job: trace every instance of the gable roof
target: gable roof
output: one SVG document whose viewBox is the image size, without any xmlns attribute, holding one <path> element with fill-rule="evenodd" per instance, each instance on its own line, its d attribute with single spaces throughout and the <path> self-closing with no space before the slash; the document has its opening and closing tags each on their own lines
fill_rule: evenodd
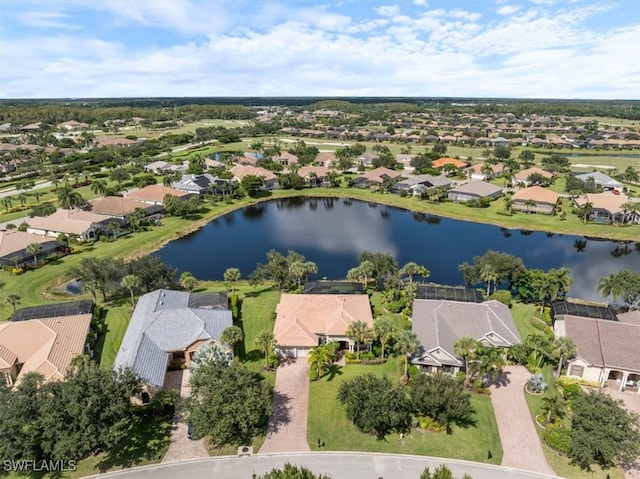
<svg viewBox="0 0 640 479">
<path fill-rule="evenodd" d="M 417 175 L 408 175 L 401 181 L 396 185 L 400 187 L 404 186 L 408 188 L 421 184 L 428 184 L 433 187 L 448 186 L 452 183 L 445 175 L 441 175 L 437 176 L 426 174 L 421 174 Z"/>
<path fill-rule="evenodd" d="M 467 163 L 461 160 L 454 158 L 443 157 L 436 160 L 432 161 L 432 168 L 441 168 L 448 164 L 452 164 L 457 168 L 463 168 L 467 166 Z"/>
<path fill-rule="evenodd" d="M 207 341 L 212 340 L 219 341 L 223 330 L 232 325 L 231 312 L 227 309 L 216 308 L 215 304 L 210 308 L 200 302 L 198 308 L 190 307 L 192 294 L 186 292 L 160 289 L 141 296 L 137 304 L 115 360 L 114 367 L 129 367 L 148 384 L 159 388 L 163 386 L 170 352 L 183 351 L 195 342 L 200 340 Z"/>
<path fill-rule="evenodd" d="M 456 188 L 451 189 L 449 193 L 461 193 L 465 194 L 476 195 L 482 197 L 494 195 L 502 192 L 502 188 L 493 184 L 480 180 L 472 181 Z"/>
<path fill-rule="evenodd" d="M 159 184 L 153 184 L 132 192 L 127 195 L 127 198 L 140 201 L 150 201 L 160 203 L 162 203 L 165 195 L 169 195 L 179 197 L 184 197 L 189 195 L 189 193 Z"/>
<path fill-rule="evenodd" d="M 477 303 L 442 300 L 429 300 L 415 299 L 413 305 L 412 330 L 416 333 L 421 343 L 418 357 L 428 360 L 426 362 L 456 365 L 462 365 L 461 360 L 455 356 L 453 346 L 457 339 L 464 336 L 469 336 L 482 342 L 500 347 L 507 347 L 521 342 L 520 336 L 507 306 L 495 300 Z M 432 354 L 435 351 L 442 351 L 454 359 L 445 362 Z"/>
<path fill-rule="evenodd" d="M 247 165 L 234 165 L 230 170 L 233 175 L 240 180 L 245 177 L 251 175 L 261 177 L 263 177 L 265 181 L 274 180 L 278 177 L 274 173 L 264 168 Z"/>
<path fill-rule="evenodd" d="M 356 321 L 363 321 L 373 328 L 373 319 L 368 296 L 363 294 L 282 294 L 280 301 L 276 309 L 276 319 L 274 329 L 274 335 L 278 345 L 288 346 L 312 347 L 318 345 L 318 335 L 339 336 L 344 336 L 349 325 Z"/>
<path fill-rule="evenodd" d="M 401 176 L 402 172 L 394 170 L 384 167 L 379 167 L 372 170 L 364 173 L 356 179 L 363 179 L 372 182 L 382 183 L 384 177 L 397 178 Z"/>
<path fill-rule="evenodd" d="M 82 315 L 62 316 L 4 323 L 0 324 L 0 367 L 9 367 L 15 363 L 23 363 L 16 380 L 17 384 L 23 376 L 30 372 L 36 372 L 42 374 L 46 382 L 59 380 L 63 379 L 71 361 L 74 357 L 83 353 L 87 335 L 89 331 L 92 315 L 87 313 Z"/>
<path fill-rule="evenodd" d="M 543 203 L 554 204 L 558 201 L 559 195 L 556 193 L 546 188 L 539 186 L 532 186 L 516 191 L 511 198 L 515 201 L 527 201 L 532 200 L 538 203 Z"/>
<path fill-rule="evenodd" d="M 526 180 L 533 174 L 538 174 L 548 179 L 553 177 L 553 174 L 549 172 L 538 167 L 532 167 L 518 172 L 513 176 L 517 180 Z"/>
<path fill-rule="evenodd" d="M 623 205 L 630 202 L 630 198 L 623 194 L 616 195 L 609 192 L 601 193 L 594 194 L 590 193 L 581 197 L 575 198 L 575 202 L 578 206 L 582 206 L 588 202 L 592 204 L 594 209 L 599 209 L 607 211 L 612 214 L 620 213 L 623 212 L 622 204 Z"/>
<path fill-rule="evenodd" d="M 591 172 L 575 175 L 575 177 L 585 182 L 589 177 L 593 178 L 596 184 L 601 185 L 608 188 L 613 188 L 622 187 L 622 183 L 599 171 L 594 171 L 596 172 Z"/>
<path fill-rule="evenodd" d="M 138 208 L 145 210 L 149 215 L 160 211 L 160 207 L 132 199 L 118 196 L 108 196 L 102 199 L 93 200 L 89 202 L 91 212 L 100 215 L 112 217 L 124 217 L 133 213 Z"/>
<path fill-rule="evenodd" d="M 60 244 L 48 238 L 43 236 L 15 230 L 11 231 L 0 231 L 0 257 L 9 256 L 13 253 L 16 253 L 27 248 L 29 244 L 36 243 L 43 245 L 45 243 L 55 243 L 56 245 Z"/>
<path fill-rule="evenodd" d="M 88 211 L 76 209 L 67 210 L 65 209 L 59 209 L 54 213 L 45 217 L 34 217 L 29 220 L 29 229 L 33 229 L 60 232 L 70 234 L 82 234 L 93 227 L 108 220 L 105 216 Z"/>
</svg>

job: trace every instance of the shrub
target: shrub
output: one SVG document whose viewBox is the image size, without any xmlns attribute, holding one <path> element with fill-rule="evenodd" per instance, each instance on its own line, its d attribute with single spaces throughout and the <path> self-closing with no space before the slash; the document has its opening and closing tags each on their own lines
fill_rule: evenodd
<svg viewBox="0 0 640 479">
<path fill-rule="evenodd" d="M 444 428 L 437 421 L 432 418 L 428 416 L 419 416 L 417 419 L 418 425 L 421 429 L 436 432 L 441 432 Z"/>
<path fill-rule="evenodd" d="M 542 374 L 534 374 L 528 381 L 526 387 L 529 392 L 536 394 L 540 394 L 547 389 L 547 385 L 543 378 Z"/>
<path fill-rule="evenodd" d="M 364 361 L 365 360 L 374 360 L 375 358 L 375 356 L 373 352 L 365 351 L 367 352 L 362 352 L 360 355 L 360 359 Z"/>
<path fill-rule="evenodd" d="M 417 366 L 413 365 L 409 365 L 407 372 L 410 379 L 415 379 L 420 373 L 419 369 Z"/>
<path fill-rule="evenodd" d="M 268 368 L 271 369 L 276 369 L 279 365 L 279 359 L 277 355 L 273 354 L 271 354 L 268 359 Z"/>
<path fill-rule="evenodd" d="M 498 290 L 500 291 L 495 291 L 489 298 L 497 301 L 509 307 L 509 309 L 512 305 L 512 296 L 510 291 L 502 290 Z"/>
<path fill-rule="evenodd" d="M 400 190 L 400 197 L 404 198 L 408 196 L 408 192 L 406 190 L 402 190 L 401 192 Z"/>
<path fill-rule="evenodd" d="M 553 449 L 568 455 L 571 445 L 571 440 L 570 431 L 558 424 L 550 424 L 544 433 L 543 438 L 546 444 Z"/>
<path fill-rule="evenodd" d="M 562 393 L 565 399 L 569 401 L 570 401 L 578 395 L 583 394 L 582 388 L 577 384 L 568 384 L 563 387 L 562 388 Z"/>
<path fill-rule="evenodd" d="M 318 378 L 318 373 L 317 369 L 312 367 L 309 372 L 310 380 L 311 381 L 316 381 Z"/>
</svg>

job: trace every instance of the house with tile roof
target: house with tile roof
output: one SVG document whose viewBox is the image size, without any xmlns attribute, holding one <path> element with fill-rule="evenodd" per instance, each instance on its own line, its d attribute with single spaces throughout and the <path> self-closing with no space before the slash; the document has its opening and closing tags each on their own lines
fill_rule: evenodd
<svg viewBox="0 0 640 479">
<path fill-rule="evenodd" d="M 553 178 L 553 174 L 549 172 L 538 167 L 532 167 L 527 169 L 520 171 L 515 174 L 512 179 L 512 186 L 525 186 L 523 187 L 531 186 L 531 182 L 529 179 L 531 175 L 536 174 L 541 176 L 546 179 L 550 180 Z"/>
<path fill-rule="evenodd" d="M 143 212 L 144 217 L 157 217 L 161 214 L 163 210 L 161 205 L 156 205 L 136 200 L 128 197 L 112 196 L 108 196 L 104 198 L 92 200 L 88 203 L 89 210 L 93 213 L 112 220 L 119 220 L 120 223 L 127 224 L 129 217 L 137 211 Z"/>
<path fill-rule="evenodd" d="M 79 209 L 59 209 L 54 213 L 45 217 L 34 217 L 29 220 L 28 233 L 56 237 L 61 233 L 68 235 L 74 235 L 81 241 L 96 239 L 100 231 L 106 230 L 108 223 L 112 221 L 110 217 Z"/>
<path fill-rule="evenodd" d="M 505 173 L 506 169 L 504 165 L 500 163 L 495 164 L 487 163 L 478 163 L 469 167 L 465 170 L 467 174 L 471 181 L 480 180 L 486 181 L 501 175 Z"/>
<path fill-rule="evenodd" d="M 152 184 L 127 194 L 127 198 L 130 199 L 153 205 L 162 205 L 166 195 L 174 196 L 178 198 L 186 199 L 192 195 L 186 191 L 182 191 L 160 184 Z"/>
<path fill-rule="evenodd" d="M 554 317 L 554 333 L 556 337 L 570 337 L 574 342 L 577 349 L 577 355 L 567 361 L 567 375 L 598 383 L 602 387 L 606 387 L 640 394 L 640 311 L 631 311 L 627 313 L 618 314 L 616 320 L 583 317 L 571 315 L 562 315 Z"/>
<path fill-rule="evenodd" d="M 16 230 L 0 231 L 0 266 L 8 266 L 19 267 L 33 263 L 34 259 L 33 255 L 27 252 L 28 246 L 33 243 L 39 244 L 42 250 L 35 256 L 38 261 L 49 256 L 65 254 L 66 249 L 66 245 L 62 243 L 41 235 L 32 234 Z"/>
<path fill-rule="evenodd" d="M 419 175 L 408 175 L 402 178 L 399 182 L 394 185 L 393 190 L 397 192 L 406 191 L 412 195 L 420 195 L 428 192 L 433 189 L 438 188 L 447 189 L 451 187 L 452 182 L 444 175 L 435 176 L 427 174 L 421 174 Z"/>
<path fill-rule="evenodd" d="M 41 374 L 46 382 L 63 380 L 73 358 L 84 353 L 90 352 L 87 341 L 91 323 L 92 314 L 82 314 L 78 315 L 52 317 L 13 322 L 6 322 L 0 323 L 0 376 L 9 387 L 19 384 L 24 375 L 32 372 Z"/>
<path fill-rule="evenodd" d="M 133 313 L 114 363 L 114 368 L 129 367 L 141 378 L 149 393 L 163 388 L 168 368 L 189 366 L 193 355 L 203 345 L 213 342 L 220 343 L 221 332 L 232 325 L 232 315 L 227 306 L 226 293 L 204 296 L 187 292 L 159 289 L 140 297 Z"/>
<path fill-rule="evenodd" d="M 468 166 L 468 163 L 464 161 L 454 158 L 444 157 L 436 160 L 432 161 L 432 167 L 438 169 L 442 169 L 447 165 L 451 165 L 457 168 L 464 168 Z"/>
<path fill-rule="evenodd" d="M 279 354 L 291 357 L 306 357 L 311 349 L 320 344 L 332 341 L 340 342 L 341 349 L 353 350 L 354 342 L 345 335 L 350 324 L 356 321 L 365 322 L 371 329 L 373 325 L 373 318 L 368 294 L 282 294 L 276 310 L 276 318 L 274 328 L 274 334 Z"/>
<path fill-rule="evenodd" d="M 175 190 L 197 195 L 203 195 L 215 190 L 221 194 L 229 180 L 219 178 L 208 173 L 204 173 L 202 174 L 185 174 L 179 181 L 175 182 L 171 185 Z"/>
<path fill-rule="evenodd" d="M 606 191 L 616 190 L 622 193 L 623 189 L 623 184 L 620 182 L 603 173 L 598 171 L 585 173 L 579 174 L 574 176 L 583 181 L 587 181 L 587 179 L 592 178 L 596 185 L 600 186 Z"/>
<path fill-rule="evenodd" d="M 575 198 L 574 202 L 577 207 L 581 208 L 589 202 L 592 207 L 592 212 L 590 218 L 594 222 L 607 224 L 616 223 L 635 223 L 640 222 L 640 202 L 635 202 L 636 210 L 627 208 L 633 201 L 623 193 L 614 194 L 615 190 L 602 193 L 590 193 L 580 197 Z"/>
<path fill-rule="evenodd" d="M 496 198 L 502 194 L 502 188 L 493 184 L 479 180 L 467 183 L 448 191 L 447 195 L 450 200 L 456 202 L 476 201 L 484 198 L 491 199 Z"/>
<path fill-rule="evenodd" d="M 304 166 L 298 169 L 297 174 L 305 180 L 305 183 L 311 186 L 328 186 L 327 176 L 330 171 L 328 167 L 324 166 L 315 166 L 307 165 L 309 166 Z"/>
<path fill-rule="evenodd" d="M 268 190 L 276 188 L 278 185 L 278 178 L 274 173 L 262 167 L 258 167 L 254 166 L 241 164 L 233 166 L 230 170 L 236 181 L 241 182 L 244 177 L 249 176 L 256 176 L 264 178 L 264 189 Z"/>
<path fill-rule="evenodd" d="M 511 209 L 528 213 L 554 214 L 557 203 L 560 197 L 558 194 L 546 188 L 539 186 L 533 186 L 516 191 L 513 195 Z"/>
<path fill-rule="evenodd" d="M 373 186 L 381 186 L 384 180 L 389 178 L 394 179 L 401 177 L 402 172 L 383 167 L 379 167 L 375 169 L 367 172 L 353 179 L 353 186 L 360 187 L 369 188 Z"/>
<path fill-rule="evenodd" d="M 420 341 L 419 351 L 413 355 L 412 363 L 428 373 L 444 372 L 454 374 L 464 369 L 464 360 L 455 354 L 453 346 L 460 337 L 472 337 L 486 346 L 506 348 L 522 342 L 508 307 L 502 303 L 494 300 L 478 303 L 458 301 L 416 299 L 413 304 L 412 329 Z"/>
</svg>

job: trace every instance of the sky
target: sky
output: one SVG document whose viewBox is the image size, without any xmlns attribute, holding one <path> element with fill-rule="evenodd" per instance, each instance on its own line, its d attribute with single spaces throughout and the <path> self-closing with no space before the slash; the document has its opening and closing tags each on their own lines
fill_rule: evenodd
<svg viewBox="0 0 640 479">
<path fill-rule="evenodd" d="M 0 0 L 0 98 L 180 97 L 199 96 L 379 96 L 620 99 L 640 99 L 640 0 L 272 0 Z"/>
</svg>

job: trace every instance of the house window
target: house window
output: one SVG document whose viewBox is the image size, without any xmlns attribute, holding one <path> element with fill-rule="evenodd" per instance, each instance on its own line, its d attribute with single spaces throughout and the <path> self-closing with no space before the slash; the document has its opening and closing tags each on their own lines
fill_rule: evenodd
<svg viewBox="0 0 640 479">
<path fill-rule="evenodd" d="M 148 404 L 150 401 L 150 396 L 148 392 L 144 391 L 141 394 L 141 399 L 143 404 Z"/>
<path fill-rule="evenodd" d="M 569 375 L 572 376 L 582 377 L 584 373 L 584 367 L 582 366 L 577 365 L 573 364 L 575 365 L 571 365 L 569 371 Z"/>
</svg>

